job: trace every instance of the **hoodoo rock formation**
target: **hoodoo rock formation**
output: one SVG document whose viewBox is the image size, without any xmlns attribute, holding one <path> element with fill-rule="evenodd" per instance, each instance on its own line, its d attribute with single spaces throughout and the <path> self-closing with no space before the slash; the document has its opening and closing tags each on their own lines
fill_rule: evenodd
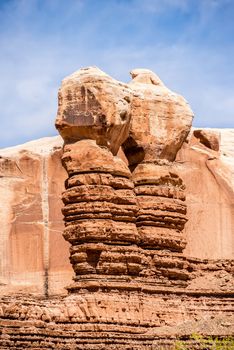
<svg viewBox="0 0 234 350">
<path fill-rule="evenodd" d="M 196 344 L 196 339 L 190 339 L 191 333 L 200 333 L 207 337 L 231 337 L 234 331 L 234 265 L 232 247 L 221 249 L 217 257 L 208 250 L 215 242 L 207 243 L 207 253 L 198 255 L 203 226 L 196 225 L 197 219 L 194 213 L 200 213 L 195 199 L 202 195 L 196 192 L 196 184 L 191 185 L 191 178 L 203 167 L 204 179 L 212 177 L 214 194 L 217 186 L 223 189 L 219 195 L 220 205 L 225 201 L 227 233 L 229 243 L 233 243 L 233 187 L 230 180 L 233 169 L 223 163 L 219 151 L 219 137 L 217 133 L 204 130 L 191 131 L 193 114 L 187 102 L 180 96 L 170 91 L 154 73 L 145 69 L 136 69 L 131 72 L 132 80 L 129 84 L 118 82 L 96 67 L 81 69 L 63 80 L 58 96 L 58 108 L 56 127 L 64 141 L 63 147 L 54 147 L 51 154 L 56 154 L 56 170 L 61 174 L 59 183 L 44 180 L 46 172 L 56 177 L 56 173 L 48 170 L 48 165 L 34 154 L 35 167 L 42 176 L 42 183 L 32 190 L 29 208 L 39 208 L 35 213 L 35 220 L 43 231 L 42 258 L 44 272 L 39 275 L 43 282 L 44 297 L 34 296 L 24 289 L 20 297 L 14 295 L 12 289 L 8 296 L 3 287 L 0 313 L 1 349 L 115 349 L 175 349 L 177 340 L 182 339 L 191 350 Z M 61 242 L 54 247 L 55 240 L 49 238 L 54 230 L 61 237 L 62 224 L 53 225 L 53 216 L 59 206 L 56 201 L 59 190 L 62 194 L 64 223 L 63 236 L 70 246 L 70 262 L 74 272 L 73 282 L 68 285 L 70 270 L 63 282 L 68 294 L 61 296 L 62 278 L 51 269 L 51 256 L 57 250 L 57 265 L 59 259 Z M 25 163 L 14 160 L 12 165 L 17 173 Z M 27 216 L 18 219 L 16 214 L 15 220 L 27 228 Z M 24 204 L 23 209 L 33 223 L 34 218 Z M 19 188 L 18 178 L 12 187 Z M 65 261 L 64 244 L 61 259 Z M 224 237 L 218 243 L 226 244 Z M 18 226 L 13 226 L 16 236 Z M 202 175 L 198 181 L 203 181 Z"/>
<path fill-rule="evenodd" d="M 124 144 L 123 148 L 129 161 L 139 207 L 136 224 L 141 238 L 139 245 L 144 248 L 146 253 L 152 260 L 148 274 L 155 276 L 165 285 L 177 284 L 181 284 L 188 279 L 188 275 L 182 253 L 186 245 L 185 238 L 182 233 L 186 220 L 185 188 L 182 180 L 173 168 L 173 162 L 177 153 L 189 133 L 192 121 L 193 114 L 185 100 L 180 96 L 170 91 L 155 74 L 148 70 L 136 69 L 131 72 L 133 79 L 130 83 L 133 93 L 131 113 L 132 117 L 131 126 L 129 137 Z M 162 252 L 167 258 L 161 258 Z"/>
<path fill-rule="evenodd" d="M 64 139 L 65 143 L 62 161 L 69 175 L 63 196 L 65 221 L 64 237 L 72 244 L 71 259 L 76 275 L 75 281 L 95 281 L 98 287 L 102 278 L 108 286 L 108 276 L 117 281 L 125 281 L 136 284 L 136 277 L 142 278 L 143 283 L 171 285 L 183 285 L 188 278 L 187 265 L 182 254 L 186 244 L 182 232 L 186 219 L 186 208 L 183 182 L 173 170 L 171 160 L 175 159 L 178 150 L 189 133 L 193 114 L 184 99 L 168 90 L 152 72 L 145 70 L 136 70 L 132 72 L 133 80 L 129 85 L 131 88 L 117 82 L 95 68 L 87 68 L 78 72 L 65 79 L 59 92 L 59 107 L 56 126 Z M 131 169 L 132 174 L 123 160 L 115 156 L 122 144 Z M 90 273 L 102 275 L 89 277 Z M 167 259 L 160 257 L 163 251 Z M 78 285 L 82 288 L 82 283 Z"/>
</svg>

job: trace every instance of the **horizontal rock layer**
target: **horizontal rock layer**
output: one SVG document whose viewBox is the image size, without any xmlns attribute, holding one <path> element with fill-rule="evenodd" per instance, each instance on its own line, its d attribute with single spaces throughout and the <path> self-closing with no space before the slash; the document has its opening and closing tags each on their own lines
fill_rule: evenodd
<svg viewBox="0 0 234 350">
<path fill-rule="evenodd" d="M 9 294 L 17 292 L 26 293 L 44 294 L 45 271 L 43 265 L 43 246 L 45 241 L 44 224 L 41 214 L 42 210 L 42 202 L 47 203 L 49 219 L 48 227 L 49 245 L 49 251 L 48 290 L 49 294 L 64 293 L 64 287 L 72 283 L 72 270 L 69 261 L 69 244 L 63 239 L 62 234 L 64 228 L 61 214 L 62 202 L 59 196 L 64 189 L 63 184 L 67 174 L 60 164 L 62 142 L 59 137 L 54 137 L 33 141 L 23 145 L 0 151 L 1 159 L 1 169 L 0 186 L 1 198 L 9 198 L 5 202 L 1 201 L 0 219 L 1 225 L 1 243 L 0 248 L 2 260 L 1 268 L 1 285 L 0 290 L 2 294 Z M 213 259 L 233 257 L 233 212 L 232 208 L 233 196 L 233 186 L 232 182 L 234 171 L 233 152 L 234 132 L 230 130 L 217 130 L 220 134 L 220 154 L 201 144 L 198 139 L 191 137 L 189 143 L 184 145 L 178 156 L 178 160 L 173 166 L 186 185 L 187 190 L 187 214 L 188 221 L 185 226 L 185 234 L 187 243 L 184 254 L 192 257 Z M 101 173 L 89 174 L 71 175 L 68 181 L 75 185 L 85 185 L 83 176 L 89 185 L 96 183 L 103 185 L 110 183 L 112 187 L 118 189 L 132 189 L 133 183 L 123 176 L 115 176 Z M 178 213 L 186 213 L 183 201 L 178 204 L 177 199 L 162 197 L 162 190 L 159 197 L 154 195 L 153 200 L 159 210 L 171 211 L 175 206 Z M 42 182 L 47 189 L 48 197 L 42 195 Z M 35 166 L 40 170 L 38 174 L 33 170 L 34 177 L 30 175 Z M 106 208 L 110 205 L 115 208 L 115 204 L 106 204 Z M 43 172 L 43 161 L 47 170 Z M 67 181 L 67 188 L 71 187 Z M 152 200 L 150 204 L 154 209 Z M 130 214 L 130 204 L 128 208 Z"/>
<path fill-rule="evenodd" d="M 204 337 L 215 338 L 218 334 L 220 339 L 230 337 L 234 332 L 233 323 L 234 299 L 230 296 L 213 295 L 208 292 L 205 296 L 195 295 L 194 291 L 186 294 L 168 291 L 167 294 L 150 290 L 142 292 L 127 292 L 127 284 L 125 284 L 125 292 L 119 292 L 111 291 L 103 297 L 104 293 L 98 291 L 90 293 L 86 290 L 83 294 L 70 296 L 63 299 L 37 300 L 29 298 L 23 299 L 4 298 L 1 302 L 0 330 L 2 334 L 0 340 L 1 349 L 52 349 L 103 349 L 107 347 L 111 349 L 161 349 L 174 349 L 180 338 L 187 345 L 195 346 L 196 342 L 189 337 L 191 333 L 202 333 Z"/>
</svg>

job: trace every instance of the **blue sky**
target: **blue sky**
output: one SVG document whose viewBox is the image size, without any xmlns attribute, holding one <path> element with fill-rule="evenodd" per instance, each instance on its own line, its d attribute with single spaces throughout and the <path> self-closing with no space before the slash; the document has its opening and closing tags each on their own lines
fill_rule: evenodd
<svg viewBox="0 0 234 350">
<path fill-rule="evenodd" d="M 190 104 L 195 114 L 194 127 L 234 127 L 234 0 L 0 0 L 0 99 L 1 111 L 0 148 L 15 145 L 36 138 L 55 135 L 54 123 L 57 107 L 57 91 L 63 78 L 81 67 L 95 65 L 119 80 L 130 81 L 129 71 L 134 68 L 148 68 L 156 72 L 168 87 L 184 96 Z"/>
</svg>

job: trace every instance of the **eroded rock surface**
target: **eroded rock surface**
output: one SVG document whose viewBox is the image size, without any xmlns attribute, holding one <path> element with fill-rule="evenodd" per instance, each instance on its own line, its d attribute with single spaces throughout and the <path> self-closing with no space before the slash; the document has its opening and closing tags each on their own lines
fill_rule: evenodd
<svg viewBox="0 0 234 350">
<path fill-rule="evenodd" d="M 233 148 L 234 134 L 232 129 L 213 129 L 211 133 L 220 136 L 220 151 L 215 151 L 205 145 L 192 135 L 178 153 L 175 165 L 177 169 L 177 173 L 182 177 L 186 186 L 188 209 L 187 215 L 189 219 L 185 227 L 185 232 L 188 243 L 184 252 L 187 256 L 204 259 L 220 259 L 224 258 L 229 259 L 233 259 L 234 253 L 234 213 L 233 209 L 234 197 L 234 167 Z M 205 129 L 206 133 L 209 130 Z"/>
<path fill-rule="evenodd" d="M 127 85 L 115 80 L 96 67 L 90 67 L 79 70 L 63 80 L 58 96 L 58 112 L 56 122 L 56 127 L 66 142 L 72 142 L 84 139 L 91 139 L 96 140 L 97 144 L 110 147 L 113 153 L 116 154 L 120 146 L 128 135 L 130 123 L 130 110 L 131 92 Z"/>
<path fill-rule="evenodd" d="M 43 247 L 41 272 L 45 297 L 54 292 L 53 269 L 52 257 L 60 254 L 60 245 L 66 244 L 51 239 L 53 232 L 61 230 L 60 216 L 53 228 L 53 216 L 59 206 L 54 196 L 62 187 L 56 176 L 66 177 L 63 193 L 64 237 L 70 244 L 70 260 L 74 273 L 73 283 L 67 288 L 69 293 L 67 297 L 46 299 L 3 297 L 0 309 L 1 348 L 62 349 L 144 349 L 175 348 L 175 337 L 181 338 L 192 348 L 199 345 L 188 337 L 192 334 L 202 332 L 203 336 L 220 337 L 231 336 L 234 331 L 233 317 L 234 297 L 233 292 L 234 282 L 233 243 L 233 187 L 232 180 L 233 168 L 229 163 L 231 152 L 223 152 L 222 134 L 220 140 L 209 131 L 190 132 L 193 113 L 184 99 L 167 89 L 158 77 L 149 70 L 132 70 L 132 82 L 125 84 L 118 82 L 96 68 L 86 68 L 75 73 L 63 81 L 59 94 L 59 105 L 56 125 L 64 140 L 63 149 L 54 147 L 49 153 L 24 151 L 19 163 L 4 154 L 3 179 L 16 172 L 20 181 L 30 187 L 31 202 L 29 208 L 21 199 L 15 213 L 24 223 L 22 231 L 18 228 L 18 234 L 26 238 L 30 233 L 25 230 L 29 220 L 36 220 L 42 223 L 41 243 Z M 35 164 L 34 178 L 25 178 L 24 161 L 27 169 Z M 58 265 L 58 280 L 63 260 L 62 256 L 55 261 Z M 227 215 L 225 223 L 220 221 L 214 210 L 223 218 L 223 209 Z M 210 230 L 211 221 L 219 223 L 219 229 Z M 5 207 L 7 214 L 12 213 L 11 204 Z M 60 158 L 67 174 L 61 171 Z M 209 192 L 209 204 L 204 199 Z M 48 169 L 51 159 L 54 165 Z M 14 227 L 14 223 L 8 222 L 8 226 Z M 51 186 L 48 176 L 53 179 Z"/>
<path fill-rule="evenodd" d="M 194 130 L 193 134 L 202 144 L 211 149 L 215 151 L 219 151 L 219 138 L 220 138 L 219 134 L 214 132 L 215 131 L 196 129 L 198 130 Z"/>
<path fill-rule="evenodd" d="M 183 182 L 173 170 L 170 161 L 174 159 L 178 150 L 189 133 L 193 114 L 184 99 L 168 90 L 155 74 L 146 70 L 136 70 L 132 72 L 133 80 L 128 86 L 124 86 L 95 68 L 87 68 L 79 71 L 64 80 L 59 93 L 59 105 L 56 126 L 65 142 L 62 162 L 68 173 L 67 188 L 63 195 L 65 223 L 64 237 L 72 244 L 71 259 L 76 275 L 76 280 L 84 280 L 85 274 L 94 273 L 105 275 L 105 283 L 108 279 L 108 275 L 117 275 L 119 281 L 121 275 L 142 277 L 147 281 L 162 284 L 163 279 L 166 285 L 185 285 L 185 281 L 189 279 L 187 268 L 182 252 L 186 244 L 182 232 L 187 219 Z M 95 87 L 98 82 L 99 94 L 93 90 L 99 103 L 103 108 L 106 124 L 100 124 L 96 109 L 88 102 L 83 110 L 83 106 L 89 99 L 88 92 L 91 87 Z M 128 94 L 127 117 L 121 124 L 119 117 L 122 112 L 115 110 L 116 106 L 122 105 L 123 94 Z M 138 163 L 133 163 L 131 157 L 132 147 L 128 144 L 135 141 L 143 154 L 142 160 L 137 156 Z M 130 165 L 129 169 L 123 161 L 115 156 L 122 144 Z M 116 130 L 125 137 L 108 139 L 109 130 Z M 106 178 L 111 175 L 117 181 L 122 183 L 121 188 L 113 186 Z M 160 261 L 159 250 L 168 250 L 169 259 Z M 118 244 L 132 246 L 127 248 L 127 254 L 123 254 L 123 249 L 117 249 Z M 67 119 L 67 111 L 71 102 L 74 108 L 70 111 L 72 118 Z M 106 99 L 110 100 L 114 107 L 106 108 Z M 111 246 L 107 255 L 104 243 Z M 126 134 L 126 122 L 130 127 L 130 133 Z M 91 277 L 98 283 L 101 277 Z M 99 142 L 101 134 L 106 142 Z M 81 174 L 83 182 L 78 181 Z M 113 150 L 112 142 L 116 142 Z M 140 124 L 138 117 L 142 119 Z M 96 243 L 102 243 L 99 247 Z"/>
<path fill-rule="evenodd" d="M 165 159 L 169 161 L 174 161 L 177 153 L 181 147 L 189 132 L 191 127 L 193 117 L 193 113 L 184 98 L 168 89 L 154 73 L 148 70 L 136 69 L 131 72 L 132 80 L 129 85 L 133 92 L 133 96 L 131 106 L 131 125 L 129 137 L 123 145 L 126 154 L 129 160 L 130 165 L 137 164 L 141 157 L 145 160 Z"/>
<path fill-rule="evenodd" d="M 61 164 L 62 148 L 62 141 L 60 137 L 46 138 L 30 142 L 23 145 L 0 150 L 0 218 L 1 227 L 0 234 L 1 278 L 0 292 L 4 294 L 19 293 L 32 293 L 38 295 L 64 293 L 64 288 L 70 281 L 72 274 L 68 261 L 69 253 L 67 244 L 62 237 L 63 227 L 63 220 L 61 212 L 61 191 L 63 190 L 66 173 Z"/>
</svg>

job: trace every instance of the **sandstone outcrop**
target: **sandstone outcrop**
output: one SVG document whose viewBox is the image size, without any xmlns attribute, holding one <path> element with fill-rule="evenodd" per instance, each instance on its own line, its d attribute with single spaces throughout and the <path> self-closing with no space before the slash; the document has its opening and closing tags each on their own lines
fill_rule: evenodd
<svg viewBox="0 0 234 350">
<path fill-rule="evenodd" d="M 61 193 L 64 189 L 64 182 L 66 178 L 66 170 L 61 166 L 62 144 L 62 139 L 58 136 L 34 141 L 20 146 L 0 150 L 1 160 L 1 169 L 0 186 L 1 196 L 0 207 L 1 237 L 0 254 L 2 258 L 1 262 L 1 293 L 8 295 L 13 292 L 44 294 L 45 271 L 43 264 L 43 248 L 46 238 L 43 232 L 44 224 L 42 219 L 35 222 L 31 215 L 38 215 L 35 210 L 28 210 L 28 214 L 21 219 L 26 198 L 27 188 L 31 188 L 31 193 L 37 189 L 38 212 L 42 211 L 42 200 L 48 207 L 49 219 L 49 258 L 48 291 L 49 295 L 64 293 L 64 288 L 71 283 L 72 269 L 69 260 L 69 244 L 63 239 L 62 234 L 64 227 L 61 211 L 62 206 Z M 193 137 L 193 132 L 189 136 L 188 143 L 184 143 L 173 166 L 182 179 L 186 186 L 187 222 L 185 226 L 184 233 L 187 243 L 183 255 L 193 258 L 206 259 L 232 259 L 234 252 L 234 242 L 233 238 L 234 226 L 233 202 L 234 194 L 234 131 L 230 129 L 213 130 L 220 138 L 220 152 L 214 152 L 206 147 Z M 41 176 L 32 176 L 33 161 L 36 157 L 38 164 L 46 164 L 49 170 L 43 173 L 39 165 Z M 21 172 L 16 173 L 17 165 L 22 163 L 22 157 L 27 158 L 26 168 L 21 166 Z M 25 227 L 30 229 L 30 236 L 25 232 Z M 27 197 L 27 207 L 30 208 L 30 202 Z M 40 241 L 40 246 L 36 244 L 36 240 Z M 18 225 L 19 219 L 24 224 Z M 42 192 L 42 183 L 44 183 L 44 191 Z M 49 196 L 43 196 L 48 191 Z M 122 153 L 117 153 L 123 158 Z M 39 232 L 37 226 L 41 227 Z"/>
<path fill-rule="evenodd" d="M 4 187 L 8 170 L 14 177 L 11 183 L 32 197 L 31 201 L 18 198 L 19 207 L 14 207 L 15 199 L 6 206 L 5 216 L 14 214 L 16 218 L 7 225 L 15 230 L 15 222 L 22 221 L 24 226 L 17 226 L 16 234 L 23 236 L 22 251 L 26 246 L 24 241 L 29 235 L 26 226 L 36 221 L 43 229 L 38 235 L 41 245 L 36 251 L 41 251 L 40 281 L 45 299 L 28 297 L 25 289 L 23 297 L 3 296 L 0 309 L 1 348 L 62 349 L 175 349 L 175 339 L 183 339 L 191 349 L 199 345 L 189 337 L 193 333 L 201 333 L 205 336 L 223 338 L 234 333 L 233 313 L 234 309 L 233 214 L 233 188 L 232 177 L 234 169 L 230 160 L 233 152 L 230 144 L 224 145 L 222 135 L 205 130 L 190 130 L 193 114 L 185 100 L 165 87 L 159 78 L 149 70 L 136 69 L 131 72 L 133 80 L 128 84 L 120 83 L 96 68 L 86 68 L 74 73 L 63 81 L 59 94 L 59 103 L 56 126 L 64 140 L 64 145 L 61 149 L 61 139 L 56 139 L 45 154 L 45 148 L 33 150 L 31 145 L 27 151 L 19 152 L 14 160 L 10 149 L 2 152 Z M 52 238 L 56 231 L 61 239 L 63 229 L 63 237 L 70 243 L 70 261 L 74 272 L 73 283 L 69 285 L 60 273 L 67 266 L 70 274 L 69 265 L 60 254 L 60 245 L 68 254 L 68 245 Z M 59 192 L 62 192 L 64 229 L 58 211 L 60 206 L 57 201 Z M 67 284 L 68 296 L 48 298 Z M 35 166 L 33 177 L 28 176 L 32 161 Z M 10 248 L 5 237 L 2 251 Z M 219 217 L 223 215 L 225 209 L 226 220 L 220 224 Z M 13 260 L 7 259 L 3 270 L 11 264 Z M 203 199 L 209 194 L 210 198 L 208 203 Z M 10 250 L 19 258 L 19 252 Z M 67 173 L 62 170 L 60 160 Z M 55 275 L 56 263 L 59 268 Z M 61 184 L 65 179 L 65 189 Z"/>
<path fill-rule="evenodd" d="M 128 136 L 130 121 L 130 106 L 131 92 L 127 85 L 119 82 L 113 79 L 99 69 L 94 67 L 81 69 L 63 80 L 62 85 L 58 94 L 58 112 L 56 120 L 56 127 L 59 131 L 66 142 L 72 142 L 84 139 L 91 139 L 96 140 L 97 144 L 101 146 L 108 146 L 112 151 L 115 156 L 120 146 Z"/>
<path fill-rule="evenodd" d="M 202 144 L 211 149 L 215 151 L 219 151 L 219 135 L 218 135 L 214 132 L 211 131 L 196 129 L 193 134 Z"/>
<path fill-rule="evenodd" d="M 232 129 L 215 129 L 211 132 L 216 134 L 217 139 L 220 138 L 219 152 L 213 150 L 207 147 L 191 134 L 187 144 L 186 142 L 178 153 L 175 165 L 177 169 L 177 173 L 182 177 L 186 186 L 186 190 L 188 206 L 188 210 L 187 214 L 189 219 L 185 227 L 185 234 L 188 242 L 184 252 L 186 256 L 209 259 L 233 259 L 234 253 L 234 213 L 233 209 L 234 197 L 234 175 L 233 146 L 234 134 Z"/>
<path fill-rule="evenodd" d="M 76 276 L 74 280 L 83 280 L 88 273 L 97 273 L 104 275 L 117 275 L 120 281 L 120 275 L 143 277 L 151 283 L 184 285 L 185 281 L 189 278 L 182 252 L 185 247 L 185 240 L 181 233 L 187 220 L 183 182 L 173 170 L 170 161 L 175 159 L 177 151 L 189 133 L 193 115 L 184 99 L 167 89 L 153 72 L 138 69 L 132 72 L 133 81 L 126 87 L 94 68 L 87 68 L 79 71 L 64 80 L 59 93 L 59 106 L 56 126 L 65 142 L 62 161 L 68 173 L 67 188 L 63 195 L 65 222 L 64 237 L 72 244 L 71 259 Z M 121 159 L 114 156 L 122 144 L 132 173 Z M 137 155 L 138 163 L 132 162 L 131 156 L 134 152 L 131 147 L 132 143 L 137 144 L 136 151 L 140 148 L 143 155 L 141 160 Z M 167 259 L 163 259 L 158 250 L 166 250 Z M 100 112 L 105 123 L 100 125 Z M 129 245 L 124 251 L 119 244 Z M 131 132 L 126 134 L 126 123 L 129 127 Z M 107 99 L 112 102 L 108 109 L 106 103 Z M 90 91 L 91 87 L 94 92 L 90 101 Z M 114 130 L 118 131 L 118 140 L 114 135 Z M 123 105 L 126 114 L 123 121 Z M 102 244 L 108 244 L 110 248 L 104 248 Z M 97 100 L 101 110 L 96 109 Z M 100 141 L 100 134 L 105 141 Z M 101 277 L 96 277 L 97 284 Z M 70 112 L 72 117 L 66 117 Z M 115 107 L 121 106 L 121 110 Z M 140 115 L 141 124 L 138 119 Z"/>
<path fill-rule="evenodd" d="M 185 140 L 190 130 L 193 114 L 186 101 L 180 96 L 170 91 L 155 74 L 148 70 L 136 69 L 131 72 L 132 78 L 130 85 L 134 92 L 132 102 L 131 114 L 132 116 L 129 137 L 123 145 L 123 149 L 129 162 L 138 202 L 139 210 L 137 216 L 137 226 L 141 239 L 140 246 L 152 250 L 151 254 L 156 263 L 157 273 L 162 270 L 162 275 L 171 279 L 184 282 L 189 278 L 182 253 L 186 243 L 185 238 L 182 234 L 186 220 L 185 187 L 181 178 L 177 175 L 172 163 L 178 151 Z M 157 256 L 155 250 L 165 250 L 166 259 Z"/>
<path fill-rule="evenodd" d="M 1 197 L 0 204 L 1 240 L 0 249 L 1 262 L 0 269 L 0 291 L 4 294 L 23 292 L 43 295 L 44 294 L 64 293 L 64 286 L 68 284 L 72 275 L 72 271 L 67 260 L 69 256 L 68 247 L 62 236 L 63 228 L 63 220 L 61 212 L 61 192 L 64 188 L 65 172 L 61 164 L 61 154 L 62 140 L 58 137 L 53 137 L 30 142 L 24 145 L 10 148 L 0 151 L 0 193 Z"/>
<path fill-rule="evenodd" d="M 137 210 L 136 199 L 133 189 L 133 182 L 130 180 L 131 174 L 126 164 L 120 159 L 116 157 L 106 148 L 99 147 L 94 140 L 82 140 L 65 146 L 62 161 L 70 177 L 66 180 L 66 190 L 63 194 L 65 224 L 64 237 L 72 244 L 71 253 L 71 263 L 76 274 L 75 281 L 85 278 L 88 274 L 111 275 L 137 275 L 139 272 L 139 265 L 136 248 L 131 246 L 136 244 L 139 240 L 139 235 L 136 228 L 135 222 L 135 218 Z M 122 247 L 127 244 L 127 248 Z"/>
<path fill-rule="evenodd" d="M 146 161 L 155 161 L 155 159 L 162 159 L 170 161 L 174 161 L 177 153 L 181 147 L 189 132 L 192 124 L 193 114 L 189 106 L 183 97 L 169 90 L 153 72 L 143 69 L 136 69 L 131 72 L 132 80 L 129 85 L 133 92 L 133 96 L 131 104 L 131 125 L 129 137 L 123 146 L 130 165 L 138 164 L 140 156 Z M 134 158 L 139 159 L 135 162 Z"/>
</svg>

